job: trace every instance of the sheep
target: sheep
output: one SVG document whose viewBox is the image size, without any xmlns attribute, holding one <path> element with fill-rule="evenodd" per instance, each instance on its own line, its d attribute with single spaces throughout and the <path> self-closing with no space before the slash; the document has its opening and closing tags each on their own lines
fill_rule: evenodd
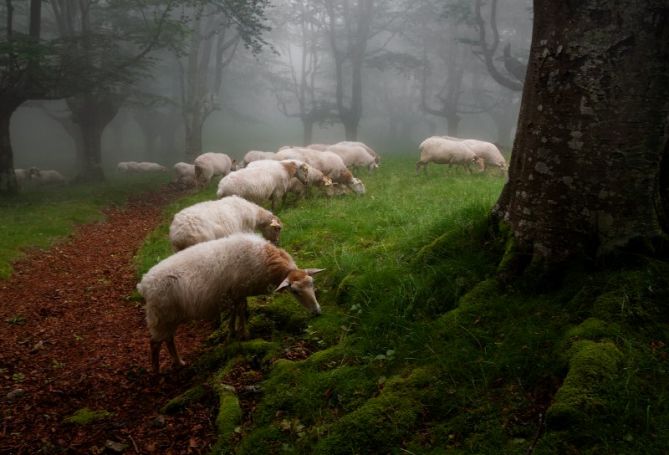
<svg viewBox="0 0 669 455">
<path fill-rule="evenodd" d="M 348 185 L 338 183 L 334 183 L 330 186 L 326 187 L 325 192 L 328 197 L 330 197 L 348 194 L 352 192 L 356 194 L 366 194 L 366 188 L 364 184 L 360 179 L 353 177 L 352 182 Z"/>
<path fill-rule="evenodd" d="M 470 147 L 470 148 L 482 161 L 482 170 L 485 170 L 486 164 L 498 168 L 504 175 L 507 169 L 507 164 L 500 150 L 492 143 L 474 139 L 464 139 L 462 142 Z"/>
<path fill-rule="evenodd" d="M 28 171 L 28 176 L 29 180 L 41 185 L 61 184 L 65 184 L 66 180 L 64 176 L 59 172 L 55 170 L 41 170 L 35 167 L 31 167 Z"/>
<path fill-rule="evenodd" d="M 351 142 L 341 142 L 330 146 L 325 150 L 338 154 L 348 168 L 366 167 L 370 173 L 378 167 L 375 157 L 371 154 L 361 145 Z"/>
<path fill-rule="evenodd" d="M 175 214 L 169 229 L 169 239 L 175 251 L 180 251 L 195 244 L 224 237 L 239 232 L 254 232 L 257 228 L 267 240 L 277 245 L 282 225 L 280 220 L 271 212 L 255 204 L 237 196 L 228 196 L 219 200 L 202 202 L 188 207 Z"/>
<path fill-rule="evenodd" d="M 243 166 L 246 167 L 250 163 L 254 161 L 263 160 L 274 160 L 276 153 L 274 152 L 268 152 L 252 150 L 246 153 L 243 160 Z"/>
<path fill-rule="evenodd" d="M 217 198 L 232 195 L 237 195 L 260 205 L 267 200 L 271 201 L 272 212 L 276 210 L 276 200 L 284 200 L 292 177 L 297 177 L 301 182 L 306 183 L 308 170 L 305 164 L 292 161 L 284 161 L 262 160 L 251 166 L 234 172 L 222 178 L 218 185 Z"/>
<path fill-rule="evenodd" d="M 326 150 L 326 149 L 331 146 L 328 144 L 321 144 L 316 143 L 306 146 L 306 148 L 322 151 Z"/>
<path fill-rule="evenodd" d="M 437 136 L 432 136 L 423 141 L 420 145 L 420 159 L 416 164 L 416 174 L 418 174 L 422 165 L 425 174 L 427 174 L 427 166 L 430 162 L 442 164 L 449 164 L 449 168 L 453 164 L 460 164 L 466 167 L 469 172 L 471 172 L 471 164 L 474 163 L 482 169 L 482 161 L 469 146 L 460 141 Z"/>
<path fill-rule="evenodd" d="M 157 163 L 151 162 L 139 162 L 134 166 L 134 170 L 138 172 L 166 172 L 167 168 Z"/>
<path fill-rule="evenodd" d="M 121 172 L 128 172 L 134 169 L 137 164 L 137 162 L 133 161 L 122 161 L 124 162 L 119 162 L 117 165 L 117 170 Z"/>
<path fill-rule="evenodd" d="M 214 175 L 225 176 L 231 172 L 233 165 L 232 159 L 227 155 L 223 153 L 217 153 L 210 152 L 199 155 L 194 161 L 197 184 L 203 186 L 207 185 Z"/>
<path fill-rule="evenodd" d="M 30 176 L 29 175 L 29 171 L 24 169 L 18 168 L 14 169 L 14 170 L 16 181 L 18 186 L 22 186 L 25 182 L 29 180 Z"/>
<path fill-rule="evenodd" d="M 192 187 L 197 186 L 195 171 L 195 165 L 183 162 L 179 162 L 174 164 L 173 168 L 175 172 L 175 178 L 174 182 L 180 185 L 187 187 Z"/>
<path fill-rule="evenodd" d="M 364 187 L 359 180 L 355 180 L 351 173 L 346 167 L 343 161 L 337 154 L 327 151 L 321 151 L 305 148 L 293 148 L 282 150 L 276 154 L 278 159 L 293 159 L 302 160 L 320 171 L 327 176 L 331 178 L 334 183 L 339 183 L 347 185 L 355 192 L 359 194 L 364 193 Z"/>
<path fill-rule="evenodd" d="M 150 354 L 153 373 L 159 374 L 159 360 L 161 345 L 165 341 L 175 367 L 186 365 L 178 354 L 174 339 L 175 333 L 179 325 L 189 320 L 216 319 L 223 310 L 230 310 L 229 337 L 245 336 L 247 297 L 265 294 L 273 287 L 275 292 L 286 289 L 290 290 L 300 304 L 315 314 L 320 314 L 321 310 L 315 294 L 312 276 L 323 269 L 299 269 L 289 254 L 256 234 L 237 233 L 227 237 L 196 244 L 165 259 L 150 269 L 136 287 L 145 300 L 146 320 L 150 335 Z"/>
<path fill-rule="evenodd" d="M 338 143 L 338 144 L 349 145 L 355 145 L 364 148 L 370 155 L 374 157 L 375 162 L 377 165 L 380 164 L 381 157 L 380 156 L 377 152 L 370 147 L 364 143 L 359 141 L 343 141 Z"/>
<path fill-rule="evenodd" d="M 299 197 L 301 197 L 308 193 L 311 186 L 315 186 L 326 190 L 333 185 L 332 179 L 325 175 L 319 170 L 313 167 L 309 166 L 307 179 L 309 183 L 304 184 L 297 178 L 292 178 L 289 185 L 288 192 L 295 194 Z"/>
</svg>

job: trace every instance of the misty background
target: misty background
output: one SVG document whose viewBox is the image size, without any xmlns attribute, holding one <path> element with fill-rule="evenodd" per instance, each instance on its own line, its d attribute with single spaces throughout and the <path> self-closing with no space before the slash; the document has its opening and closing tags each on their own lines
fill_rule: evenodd
<svg viewBox="0 0 669 455">
<path fill-rule="evenodd" d="M 461 1 L 348 0 L 334 1 L 277 0 L 252 2 L 256 21 L 252 30 L 217 2 L 184 2 L 167 11 L 175 26 L 167 40 L 148 51 L 142 68 L 114 85 L 112 92 L 124 91 L 117 113 L 102 130 L 101 163 L 106 172 L 111 172 L 120 160 L 153 161 L 169 166 L 209 151 L 222 152 L 240 160 L 248 150 L 275 151 L 281 146 L 337 142 L 346 138 L 362 140 L 382 154 L 417 153 L 417 145 L 426 137 L 435 134 L 484 139 L 500 144 L 508 155 L 513 140 L 527 56 L 531 42 L 531 1 L 493 0 Z M 13 113 L 10 127 L 15 168 L 35 167 L 56 169 L 71 177 L 79 172 L 83 144 L 72 114 L 72 103 L 64 99 L 28 101 Z M 91 30 L 98 32 L 118 28 L 118 33 L 130 33 L 113 20 L 128 20 L 107 10 L 103 1 L 89 11 L 78 11 L 72 2 L 53 0 L 42 4 L 42 39 L 82 33 L 78 26 L 87 20 Z M 14 13 L 17 30 L 28 14 L 19 7 Z M 161 1 L 146 14 L 161 15 Z M 0 16 L 7 17 L 6 5 L 1 6 Z M 142 45 L 125 43 L 126 50 Z"/>
</svg>

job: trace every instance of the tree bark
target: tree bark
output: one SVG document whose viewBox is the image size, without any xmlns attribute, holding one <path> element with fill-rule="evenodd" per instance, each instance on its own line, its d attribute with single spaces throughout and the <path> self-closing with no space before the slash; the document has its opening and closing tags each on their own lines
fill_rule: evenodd
<svg viewBox="0 0 669 455">
<path fill-rule="evenodd" d="M 303 145 L 306 146 L 313 142 L 313 129 L 314 123 L 311 119 L 302 119 L 303 127 Z"/>
<path fill-rule="evenodd" d="M 10 124 L 11 116 L 18 106 L 11 110 L 11 106 L 2 105 L 9 108 L 0 110 L 0 194 L 15 195 L 18 191 L 18 187 L 14 171 L 13 156 L 10 134 Z"/>
<path fill-rule="evenodd" d="M 530 264 L 556 264 L 581 254 L 596 257 L 632 245 L 645 245 L 666 232 L 661 223 L 667 216 L 667 143 L 669 128 L 669 5 L 666 0 L 624 0 L 614 3 L 589 0 L 578 2 L 557 2 L 550 0 L 535 0 L 533 39 L 508 181 L 493 211 L 495 218 L 509 224 L 518 253 Z"/>
</svg>

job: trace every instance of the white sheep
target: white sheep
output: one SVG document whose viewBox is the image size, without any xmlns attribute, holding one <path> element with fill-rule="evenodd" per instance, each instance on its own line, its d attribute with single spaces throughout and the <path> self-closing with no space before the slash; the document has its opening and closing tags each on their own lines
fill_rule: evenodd
<svg viewBox="0 0 669 455">
<path fill-rule="evenodd" d="M 303 183 L 307 183 L 307 166 L 303 163 L 299 164 L 293 161 L 284 161 L 265 160 L 254 162 L 254 165 L 231 173 L 221 179 L 218 185 L 217 198 L 233 195 L 237 195 L 260 205 L 267 200 L 271 201 L 272 212 L 274 211 L 278 200 L 284 200 L 289 187 L 291 178 L 296 177 Z"/>
<path fill-rule="evenodd" d="M 175 333 L 179 325 L 186 321 L 206 319 L 215 320 L 223 310 L 230 310 L 230 336 L 245 336 L 247 297 L 265 294 L 272 288 L 276 291 L 288 288 L 302 306 L 316 314 L 320 314 L 320 306 L 315 295 L 312 276 L 323 269 L 299 269 L 288 253 L 255 234 L 239 233 L 227 237 L 194 245 L 165 259 L 150 269 L 143 277 L 137 288 L 146 301 L 146 318 L 150 336 L 151 363 L 154 373 L 159 373 L 159 358 L 162 342 L 165 341 L 174 365 L 181 366 L 185 364 L 178 354 L 174 339 Z"/>
<path fill-rule="evenodd" d="M 343 144 L 356 145 L 362 147 L 372 156 L 373 156 L 377 165 L 380 164 L 381 157 L 378 153 L 366 144 L 362 142 L 358 141 L 342 141 L 337 144 Z"/>
<path fill-rule="evenodd" d="M 309 193 L 310 187 L 314 186 L 318 188 L 326 190 L 333 185 L 332 179 L 325 175 L 319 170 L 309 165 L 307 179 L 307 184 L 305 184 L 295 177 L 291 179 L 288 192 L 295 194 L 299 197 L 301 197 Z"/>
<path fill-rule="evenodd" d="M 138 162 L 134 167 L 133 171 L 142 172 L 166 172 L 167 168 L 164 166 L 157 163 L 151 162 Z"/>
<path fill-rule="evenodd" d="M 351 142 L 342 142 L 329 146 L 326 150 L 334 153 L 341 157 L 346 167 L 353 169 L 359 167 L 366 167 L 369 173 L 378 167 L 375 157 L 371 154 L 361 145 Z"/>
<path fill-rule="evenodd" d="M 35 167 L 31 167 L 28 171 L 28 176 L 29 180 L 36 183 L 39 185 L 66 184 L 66 180 L 64 176 L 59 172 L 55 170 L 41 170 Z"/>
<path fill-rule="evenodd" d="M 121 172 L 127 172 L 132 171 L 134 170 L 136 165 L 137 165 L 137 162 L 133 161 L 122 161 L 124 162 L 119 162 L 117 165 L 117 170 Z"/>
<path fill-rule="evenodd" d="M 313 143 L 315 144 L 310 144 L 305 147 L 308 148 L 316 150 L 323 151 L 330 147 L 330 144 L 325 144 Z"/>
<path fill-rule="evenodd" d="M 195 170 L 195 165 L 183 162 L 179 162 L 174 164 L 173 168 L 175 172 L 175 178 L 174 182 L 183 186 L 188 187 L 193 187 L 197 185 Z"/>
<path fill-rule="evenodd" d="M 188 207 L 175 214 L 169 229 L 169 239 L 175 251 L 179 251 L 195 244 L 228 236 L 238 232 L 252 232 L 259 230 L 266 239 L 276 244 L 278 241 L 282 225 L 279 219 L 271 212 L 251 202 L 236 196 L 229 196 L 218 200 L 201 202 Z"/>
<path fill-rule="evenodd" d="M 30 177 L 29 175 L 29 171 L 24 169 L 18 168 L 17 167 L 14 171 L 17 184 L 17 185 L 22 186 L 24 183 L 28 181 Z"/>
<path fill-rule="evenodd" d="M 464 139 L 462 142 L 469 146 L 472 151 L 480 158 L 482 159 L 482 169 L 485 170 L 485 166 L 488 165 L 498 168 L 503 175 L 507 169 L 507 163 L 497 146 L 490 142 L 474 139 Z"/>
<path fill-rule="evenodd" d="M 217 153 L 210 152 L 199 155 L 194 161 L 197 182 L 201 186 L 207 185 L 214 175 L 225 176 L 231 172 L 233 165 L 233 160 L 227 155 L 223 153 Z"/>
<path fill-rule="evenodd" d="M 327 151 L 319 151 L 307 148 L 290 148 L 277 152 L 277 158 L 282 159 L 294 159 L 301 160 L 321 171 L 322 173 L 331 178 L 334 183 L 339 183 L 347 185 L 355 192 L 359 194 L 364 193 L 364 185 L 360 185 L 360 181 L 354 178 L 340 157 L 334 153 Z"/>
<path fill-rule="evenodd" d="M 471 164 L 475 163 L 481 170 L 483 165 L 481 160 L 469 146 L 460 141 L 438 136 L 432 136 L 423 141 L 420 145 L 420 159 L 416 164 L 416 171 L 417 175 L 422 165 L 425 174 L 427 174 L 427 165 L 431 162 L 439 164 L 449 164 L 449 167 L 455 164 L 463 165 L 471 173 Z"/>
<path fill-rule="evenodd" d="M 245 154 L 243 161 L 243 166 L 246 167 L 249 163 L 260 160 L 271 160 L 275 159 L 276 152 L 267 152 L 263 151 L 251 150 Z"/>
</svg>

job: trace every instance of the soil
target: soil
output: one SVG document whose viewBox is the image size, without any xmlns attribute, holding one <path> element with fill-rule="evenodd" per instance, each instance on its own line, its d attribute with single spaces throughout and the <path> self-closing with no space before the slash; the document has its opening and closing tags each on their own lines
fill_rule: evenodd
<svg viewBox="0 0 669 455">
<path fill-rule="evenodd" d="M 167 353 L 162 351 L 161 376 L 150 375 L 148 338 L 141 301 L 131 299 L 137 280 L 132 258 L 146 236 L 161 222 L 161 209 L 180 194 L 166 188 L 129 201 L 126 206 L 107 209 L 105 221 L 80 226 L 69 238 L 46 251 L 36 249 L 14 265 L 15 272 L 10 279 L 0 283 L 0 453 L 23 454 L 50 453 L 140 453 L 173 454 L 206 453 L 215 441 L 215 397 L 211 396 L 175 415 L 161 415 L 158 410 L 169 400 L 193 386 L 197 379 L 189 368 L 175 370 L 170 365 Z M 176 340 L 184 359 L 188 364 L 205 348 L 202 343 L 211 331 L 211 325 L 200 323 L 180 327 Z M 111 413 L 107 418 L 85 425 L 69 424 L 63 420 L 83 408 Z"/>
</svg>

